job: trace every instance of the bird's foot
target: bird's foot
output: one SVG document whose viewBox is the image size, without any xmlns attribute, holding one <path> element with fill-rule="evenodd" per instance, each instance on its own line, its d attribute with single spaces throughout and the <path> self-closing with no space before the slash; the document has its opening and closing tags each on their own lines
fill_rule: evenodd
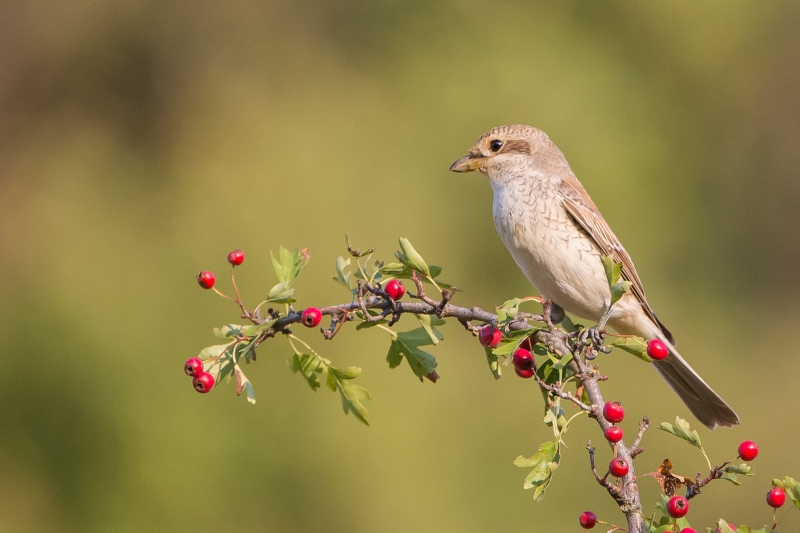
<svg viewBox="0 0 800 533">
<path fill-rule="evenodd" d="M 604 346 L 604 339 L 608 332 L 598 326 L 595 326 L 591 328 L 580 330 L 579 337 L 580 344 L 585 346 L 588 348 L 585 353 L 586 359 L 591 360 L 597 357 L 600 352 L 607 354 L 611 352 L 611 348 Z"/>
</svg>

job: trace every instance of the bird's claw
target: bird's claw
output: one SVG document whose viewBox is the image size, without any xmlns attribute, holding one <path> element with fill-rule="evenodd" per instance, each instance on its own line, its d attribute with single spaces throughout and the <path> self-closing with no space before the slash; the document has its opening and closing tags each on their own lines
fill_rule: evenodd
<svg viewBox="0 0 800 533">
<path fill-rule="evenodd" d="M 608 332 L 596 326 L 593 327 L 586 329 L 580 332 L 579 339 L 581 344 L 590 346 L 590 348 L 586 354 L 586 358 L 590 360 L 595 359 L 599 352 L 607 354 L 611 352 L 611 348 L 604 346 L 604 339 Z"/>
</svg>

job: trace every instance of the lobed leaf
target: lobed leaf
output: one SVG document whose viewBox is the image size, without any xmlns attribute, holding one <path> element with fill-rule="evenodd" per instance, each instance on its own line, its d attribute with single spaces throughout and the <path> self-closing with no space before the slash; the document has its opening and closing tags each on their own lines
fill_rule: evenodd
<svg viewBox="0 0 800 533">
<path fill-rule="evenodd" d="M 343 408 L 345 414 L 352 412 L 356 418 L 369 427 L 368 412 L 362 402 L 371 399 L 371 395 L 368 390 L 358 385 L 353 384 L 348 381 L 338 383 L 341 396 Z"/>
<path fill-rule="evenodd" d="M 675 425 L 664 422 L 658 428 L 672 434 L 681 439 L 703 450 L 703 448 L 698 434 L 696 430 L 691 430 L 691 429 L 687 421 L 679 417 L 676 416 Z"/>
<path fill-rule="evenodd" d="M 534 488 L 534 493 L 533 497 L 534 501 L 541 501 L 544 496 L 545 490 L 552 480 L 553 474 L 559 465 L 560 461 L 560 453 L 558 440 L 543 443 L 533 457 L 527 458 L 520 456 L 514 461 L 514 465 L 521 468 L 532 468 L 531 472 L 527 476 L 523 485 L 524 490 Z"/>
<path fill-rule="evenodd" d="M 302 250 L 298 249 L 290 251 L 281 246 L 279 249 L 279 256 L 277 259 L 271 251 L 271 257 L 274 269 L 280 282 L 290 285 L 306 265 L 310 257 L 308 253 L 308 247 Z"/>
<path fill-rule="evenodd" d="M 340 256 L 336 260 L 336 266 L 337 276 L 333 277 L 332 279 L 343 285 L 343 286 L 349 290 L 354 291 L 350 281 L 352 274 L 344 270 L 351 265 L 351 259 Z"/>
<path fill-rule="evenodd" d="M 304 378 L 312 390 L 316 391 L 321 385 L 319 381 L 318 374 L 322 373 L 326 367 L 325 362 L 318 356 L 314 354 L 294 354 L 289 358 L 288 363 L 294 373 L 300 373 Z"/>
<path fill-rule="evenodd" d="M 433 372 L 438 364 L 433 356 L 418 347 L 432 344 L 428 335 L 424 328 L 418 328 L 410 331 L 398 333 L 392 341 L 387 358 L 391 368 L 398 366 L 404 357 L 414 373 L 421 380 L 427 375 Z"/>
</svg>

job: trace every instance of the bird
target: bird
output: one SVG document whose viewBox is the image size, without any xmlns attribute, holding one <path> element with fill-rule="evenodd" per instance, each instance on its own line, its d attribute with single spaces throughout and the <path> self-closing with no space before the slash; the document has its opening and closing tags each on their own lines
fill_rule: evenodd
<svg viewBox="0 0 800 533">
<path fill-rule="evenodd" d="M 498 234 L 523 274 L 540 293 L 542 298 L 578 317 L 599 323 L 607 318 L 607 325 L 621 334 L 640 336 L 648 340 L 659 339 L 667 345 L 669 353 L 665 359 L 654 361 L 655 368 L 698 420 L 710 429 L 739 425 L 739 416 L 698 374 L 677 351 L 673 335 L 659 320 L 647 301 L 642 283 L 631 258 L 569 165 L 564 155 L 542 130 L 526 125 L 509 125 L 493 128 L 479 138 L 466 155 L 453 163 L 449 171 L 460 173 L 477 172 L 487 177 L 493 191 L 493 219 Z M 612 307 L 609 285 L 602 260 L 605 255 L 621 265 L 621 277 L 631 283 L 630 289 Z"/>
</svg>

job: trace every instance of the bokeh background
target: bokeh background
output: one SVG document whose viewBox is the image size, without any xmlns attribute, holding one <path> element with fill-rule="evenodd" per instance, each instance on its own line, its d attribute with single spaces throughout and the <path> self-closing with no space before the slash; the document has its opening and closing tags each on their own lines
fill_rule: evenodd
<svg viewBox="0 0 800 533">
<path fill-rule="evenodd" d="M 799 476 L 797 412 L 800 228 L 800 5 L 796 2 L 564 2 L 198 1 L 129 2 L 6 0 L 0 4 L 0 349 L 0 531 L 247 531 L 462 532 L 576 530 L 579 512 L 591 508 L 603 519 L 622 524 L 623 517 L 588 472 L 585 443 L 600 438 L 593 424 L 576 424 L 567 436 L 562 465 L 542 504 L 521 488 L 526 472 L 511 465 L 517 455 L 531 456 L 548 436 L 535 386 L 512 375 L 495 383 L 477 342 L 456 325 L 443 328 L 447 341 L 435 348 L 441 381 L 420 384 L 406 368 L 388 369 L 386 334 L 345 330 L 332 343 L 307 330 L 298 333 L 336 364 L 363 367 L 360 383 L 372 391 L 369 429 L 342 413 L 339 398 L 324 389 L 314 394 L 285 364 L 290 352 L 282 339 L 266 343 L 248 370 L 259 400 L 251 407 L 227 385 L 200 397 L 180 370 L 184 361 L 215 341 L 211 327 L 238 320 L 235 306 L 198 288 L 193 275 L 202 268 L 217 271 L 220 289 L 228 290 L 226 253 L 240 246 L 248 255 L 238 277 L 246 299 L 254 304 L 274 282 L 268 254 L 279 247 L 311 247 L 312 261 L 298 281 L 298 307 L 342 302 L 347 296 L 330 278 L 348 232 L 355 245 L 391 258 L 398 236 L 408 237 L 431 263 L 445 266 L 442 278 L 463 289 L 456 302 L 488 308 L 510 297 L 532 293 L 491 226 L 491 191 L 482 176 L 449 174 L 446 169 L 488 128 L 505 123 L 532 123 L 551 134 L 635 260 L 651 302 L 693 365 L 739 411 L 744 425 L 733 430 L 699 431 L 713 460 L 733 459 L 739 441 L 754 438 L 763 450 L 743 488 L 717 482 L 692 503 L 691 522 L 700 529 L 718 518 L 760 526 L 772 519 L 763 497 L 773 477 Z M 691 416 L 651 368 L 628 355 L 603 356 L 606 398 L 625 402 L 629 435 L 642 414 L 657 422 Z M 680 474 L 693 475 L 705 465 L 699 452 L 654 429 L 636 466 L 642 474 L 669 456 Z M 644 479 L 641 490 L 648 509 L 657 497 L 656 483 Z M 781 510 L 784 529 L 798 528 L 800 512 Z"/>
</svg>

